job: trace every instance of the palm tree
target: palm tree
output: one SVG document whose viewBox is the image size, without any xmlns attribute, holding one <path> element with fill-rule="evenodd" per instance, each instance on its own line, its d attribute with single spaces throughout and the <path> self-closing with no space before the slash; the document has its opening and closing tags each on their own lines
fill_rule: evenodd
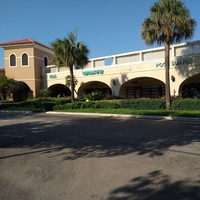
<svg viewBox="0 0 200 200">
<path fill-rule="evenodd" d="M 166 92 L 166 110 L 170 109 L 171 98 L 170 91 L 169 66 L 170 68 L 170 45 L 174 43 L 179 43 L 183 40 L 186 40 L 193 37 L 194 30 L 196 26 L 196 21 L 190 18 L 190 13 L 181 0 L 161 0 L 154 3 L 150 10 L 150 16 L 143 21 L 142 26 L 142 30 L 141 34 L 142 38 L 146 43 L 148 45 L 153 45 L 155 42 L 159 45 L 164 44 L 165 48 L 165 70 Z"/>
<path fill-rule="evenodd" d="M 71 77 L 69 75 L 65 77 L 66 86 L 69 87 L 71 87 Z M 74 83 L 74 91 L 77 95 L 77 93 L 75 89 L 76 84 L 77 86 L 78 80 L 74 77 L 76 76 L 73 77 Z"/>
<path fill-rule="evenodd" d="M 73 72 L 74 66 L 79 66 L 86 65 L 88 62 L 88 56 L 89 50 L 86 45 L 82 42 L 77 42 L 77 37 L 75 33 L 70 32 L 67 39 L 66 37 L 61 40 L 62 39 L 56 39 L 52 44 L 54 55 L 52 62 L 54 64 L 58 66 L 58 67 L 65 66 L 69 67 L 70 71 L 71 83 L 71 102 L 75 101 L 74 100 L 74 77 Z"/>
</svg>

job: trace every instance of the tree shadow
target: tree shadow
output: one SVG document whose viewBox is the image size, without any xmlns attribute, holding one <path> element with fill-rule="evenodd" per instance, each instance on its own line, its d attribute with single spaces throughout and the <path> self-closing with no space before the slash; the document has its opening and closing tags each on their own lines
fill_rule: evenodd
<svg viewBox="0 0 200 200">
<path fill-rule="evenodd" d="M 110 83 L 111 88 L 112 92 L 112 94 L 115 98 L 115 96 L 121 97 L 123 96 L 120 96 L 120 90 L 119 92 L 116 96 L 115 91 L 116 88 L 120 89 L 118 87 L 124 83 L 129 80 L 127 74 L 128 73 L 121 73 L 121 77 L 120 78 L 116 77 L 111 78 Z"/>
<path fill-rule="evenodd" d="M 191 51 L 192 50 L 188 47 L 187 47 L 183 50 L 182 50 L 180 54 L 182 56 L 177 57 L 176 62 L 173 61 L 175 66 L 175 69 L 178 73 L 178 75 L 184 78 L 188 78 L 196 74 L 197 74 L 197 61 L 198 57 L 189 53 L 187 53 Z"/>
<path fill-rule="evenodd" d="M 200 181 L 198 182 L 194 182 L 189 184 L 187 181 L 178 181 L 172 182 L 170 176 L 162 174 L 162 172 L 157 170 L 158 171 L 153 171 L 144 176 L 134 178 L 126 185 L 118 188 L 112 191 L 108 200 L 180 200 L 196 200 L 200 199 Z"/>
<path fill-rule="evenodd" d="M 150 157 L 161 156 L 167 151 L 178 151 L 170 148 L 175 147 L 184 146 L 200 142 L 199 126 L 191 127 L 184 123 L 153 120 L 126 119 L 91 117 L 71 117 L 63 116 L 33 115 L 32 116 L 22 117 L 18 119 L 14 118 L 6 119 L 4 120 L 9 120 L 9 124 L 1 125 L 0 123 L 0 148 L 29 148 L 34 153 L 47 153 L 56 152 L 56 156 L 60 156 L 65 160 L 72 160 L 80 158 L 97 157 L 111 157 L 133 153 L 140 155 L 146 155 Z M 191 152 L 181 152 L 199 156 L 200 154 Z M 17 156 L 17 152 L 16 155 L 2 156 L 1 160 L 7 157 Z M 23 154 L 30 154 L 29 150 Z"/>
</svg>

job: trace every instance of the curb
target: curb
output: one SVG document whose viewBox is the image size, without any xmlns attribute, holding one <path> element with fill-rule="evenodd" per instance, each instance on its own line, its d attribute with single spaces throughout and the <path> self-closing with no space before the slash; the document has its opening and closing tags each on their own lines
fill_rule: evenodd
<svg viewBox="0 0 200 200">
<path fill-rule="evenodd" d="M 125 118 L 145 119 L 158 120 L 178 121 L 191 122 L 200 122 L 200 118 L 184 117 L 178 117 L 166 116 L 162 116 L 144 115 L 137 115 L 119 114 L 114 114 L 96 113 L 89 113 L 71 112 L 60 112 L 48 111 L 46 112 L 42 112 L 42 114 L 47 114 L 64 115 L 74 115 L 89 116 L 93 116 L 108 117 Z M 33 112 L 31 111 L 27 111 L 9 110 L 0 110 L 0 113 L 20 113 L 29 114 L 33 114 Z"/>
<path fill-rule="evenodd" d="M 118 114 L 113 114 L 95 113 L 88 113 L 70 112 L 57 112 L 49 111 L 45 113 L 47 114 L 68 115 L 73 115 L 90 116 L 94 116 L 109 117 L 124 118 L 128 118 L 145 119 L 161 120 L 176 121 L 194 122 L 200 122 L 200 118 L 181 117 L 164 116 L 160 116 L 144 115 L 136 115 Z"/>
</svg>

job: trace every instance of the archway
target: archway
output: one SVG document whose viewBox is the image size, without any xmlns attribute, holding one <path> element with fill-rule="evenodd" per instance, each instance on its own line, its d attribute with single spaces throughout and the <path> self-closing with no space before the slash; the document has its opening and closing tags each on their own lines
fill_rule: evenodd
<svg viewBox="0 0 200 200">
<path fill-rule="evenodd" d="M 200 74 L 197 74 L 195 75 L 191 77 L 190 77 L 184 81 L 183 82 L 180 86 L 179 91 L 180 96 L 185 97 L 183 98 L 192 97 L 196 97 L 200 98 Z"/>
<path fill-rule="evenodd" d="M 120 97 L 127 98 L 160 98 L 165 96 L 165 84 L 161 81 L 157 79 L 148 77 L 138 77 L 140 78 L 136 78 L 129 80 L 126 82 L 121 86 L 119 94 L 120 94 Z"/>
<path fill-rule="evenodd" d="M 17 102 L 27 100 L 29 97 L 29 93 L 30 95 L 31 91 L 29 87 L 26 83 L 21 81 L 17 81 L 15 86 L 13 86 L 12 93 L 13 97 L 12 95 L 13 100 Z"/>
<path fill-rule="evenodd" d="M 109 98 L 112 94 L 111 88 L 106 84 L 102 82 L 98 81 L 89 81 L 91 82 L 84 83 L 83 82 L 78 90 L 78 94 L 79 98 L 84 98 L 85 96 L 86 95 L 92 92 L 100 92 L 107 98 Z"/>
<path fill-rule="evenodd" d="M 71 90 L 69 88 L 62 84 L 56 84 L 54 85 L 53 85 L 48 88 L 50 91 L 51 98 L 52 97 L 70 97 L 71 95 Z"/>
</svg>

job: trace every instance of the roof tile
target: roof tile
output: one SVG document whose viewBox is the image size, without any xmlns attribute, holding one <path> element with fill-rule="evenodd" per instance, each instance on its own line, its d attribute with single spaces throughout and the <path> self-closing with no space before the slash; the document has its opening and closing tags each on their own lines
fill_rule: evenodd
<svg viewBox="0 0 200 200">
<path fill-rule="evenodd" d="M 43 44 L 30 38 L 23 38 L 25 39 L 11 41 L 3 43 L 0 43 L 0 47 L 10 46 L 14 45 L 29 44 L 37 44 L 46 48 L 51 49 L 53 48 L 50 48 L 50 47 Z"/>
</svg>

